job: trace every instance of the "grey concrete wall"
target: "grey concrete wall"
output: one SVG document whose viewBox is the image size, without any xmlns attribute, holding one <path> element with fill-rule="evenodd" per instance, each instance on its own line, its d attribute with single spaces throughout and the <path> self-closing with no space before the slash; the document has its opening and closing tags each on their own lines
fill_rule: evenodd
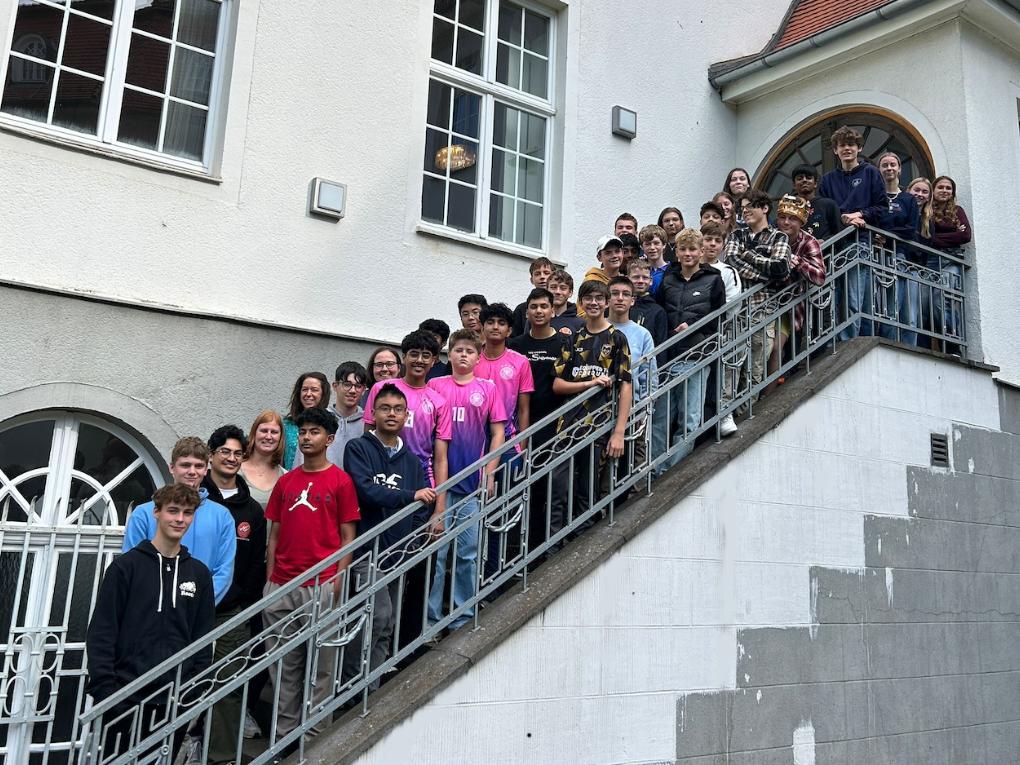
<svg viewBox="0 0 1020 765">
<path fill-rule="evenodd" d="M 684 765 L 837 765 L 1015 765 L 1020 759 L 1020 527 L 1020 435 L 955 425 L 952 434 L 952 471 L 915 467 L 907 468 L 908 519 L 874 515 L 864 517 L 865 567 L 856 571 L 813 567 L 810 580 L 814 626 L 803 628 L 754 628 L 739 630 L 736 691 L 687 695 L 677 703 L 677 763 Z M 1003 424 L 1016 422 L 1016 392 L 1000 388 Z M 798 749 L 798 733 L 812 745 Z"/>
<path fill-rule="evenodd" d="M 234 422 L 246 430 L 264 407 L 284 411 L 296 376 L 303 371 L 322 370 L 331 380 L 337 363 L 350 358 L 365 363 L 373 346 L 329 337 L 145 310 L 25 290 L 0 288 L 0 324 L 6 328 L 0 348 L 0 420 L 31 410 L 67 406 L 90 409 L 120 421 L 143 436 L 162 454 L 177 434 L 207 436 L 216 426 Z"/>
</svg>

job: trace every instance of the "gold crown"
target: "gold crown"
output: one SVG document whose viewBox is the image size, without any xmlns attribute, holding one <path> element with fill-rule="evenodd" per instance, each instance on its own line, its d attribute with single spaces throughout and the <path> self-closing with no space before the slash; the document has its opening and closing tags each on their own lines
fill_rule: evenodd
<svg viewBox="0 0 1020 765">
<path fill-rule="evenodd" d="M 806 223 L 810 213 L 810 203 L 805 199 L 791 195 L 784 195 L 781 199 L 778 205 L 777 215 L 791 215 L 800 219 L 802 223 Z"/>
</svg>

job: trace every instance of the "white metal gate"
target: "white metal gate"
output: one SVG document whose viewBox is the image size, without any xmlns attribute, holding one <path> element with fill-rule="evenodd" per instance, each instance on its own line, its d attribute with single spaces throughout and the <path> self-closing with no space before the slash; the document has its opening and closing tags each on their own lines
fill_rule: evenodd
<svg viewBox="0 0 1020 765">
<path fill-rule="evenodd" d="M 77 719 L 85 700 L 85 634 L 103 569 L 120 549 L 127 515 L 134 506 L 151 498 L 154 489 L 163 483 L 163 475 L 150 449 L 119 427 L 89 414 L 52 410 L 15 418 L 0 425 L 0 641 L 0 761 L 20 765 L 24 763 L 67 763 L 81 735 Z"/>
</svg>

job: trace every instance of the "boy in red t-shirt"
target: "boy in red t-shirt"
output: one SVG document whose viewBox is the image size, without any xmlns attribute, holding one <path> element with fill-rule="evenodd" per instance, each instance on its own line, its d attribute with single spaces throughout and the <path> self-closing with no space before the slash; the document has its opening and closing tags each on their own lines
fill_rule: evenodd
<svg viewBox="0 0 1020 765">
<path fill-rule="evenodd" d="M 281 477 L 274 488 L 264 514 L 272 524 L 267 546 L 267 596 L 355 539 L 360 514 L 354 482 L 345 472 L 326 460 L 326 451 L 337 430 L 337 420 L 323 409 L 311 408 L 300 413 L 295 420 L 298 430 L 298 444 L 304 463 Z M 266 627 L 270 628 L 299 609 L 308 608 L 309 601 L 317 595 L 322 606 L 329 608 L 339 591 L 341 579 L 337 574 L 349 566 L 352 555 L 347 555 L 290 593 L 265 608 L 263 615 Z M 283 655 L 281 674 L 271 673 L 274 679 L 279 677 L 277 736 L 282 738 L 300 723 L 306 662 L 305 645 Z M 319 650 L 312 696 L 314 705 L 323 702 L 330 694 L 334 677 L 336 649 L 324 648 Z M 325 727 L 324 723 L 310 731 L 316 735 Z"/>
</svg>

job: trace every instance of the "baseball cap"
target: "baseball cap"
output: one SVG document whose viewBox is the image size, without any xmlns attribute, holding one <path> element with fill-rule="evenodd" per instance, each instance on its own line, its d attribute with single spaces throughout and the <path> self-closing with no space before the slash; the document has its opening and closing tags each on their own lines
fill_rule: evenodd
<svg viewBox="0 0 1020 765">
<path fill-rule="evenodd" d="M 619 237 L 615 235 L 604 235 L 597 240 L 596 255 L 606 248 L 610 244 L 615 242 L 618 246 L 622 248 L 623 244 Z"/>
</svg>

